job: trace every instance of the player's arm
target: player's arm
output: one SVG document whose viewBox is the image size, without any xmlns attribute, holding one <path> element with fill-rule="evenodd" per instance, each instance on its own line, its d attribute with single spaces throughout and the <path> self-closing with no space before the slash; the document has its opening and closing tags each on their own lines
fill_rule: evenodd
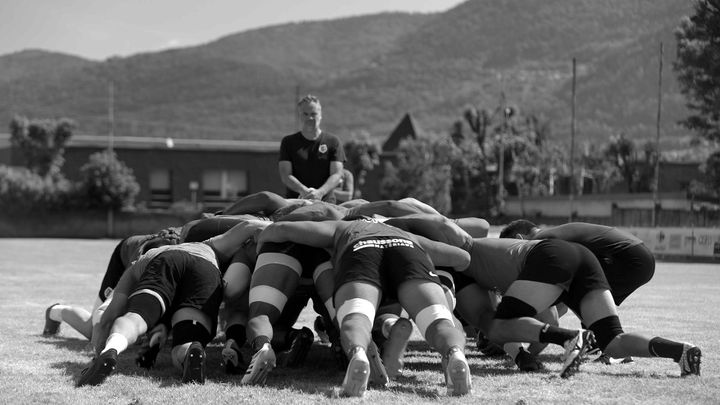
<svg viewBox="0 0 720 405">
<path fill-rule="evenodd" d="M 258 235 L 258 251 L 265 242 L 274 242 L 278 243 L 285 242 L 290 242 L 301 243 L 305 245 L 324 248 L 332 246 L 334 242 L 333 238 L 336 227 L 342 222 L 336 221 L 324 221 L 320 222 L 310 221 L 299 221 L 297 222 L 277 222 L 269 225 Z"/>
<path fill-rule="evenodd" d="M 242 247 L 243 243 L 254 236 L 271 223 L 270 221 L 254 220 L 248 220 L 239 223 L 224 233 L 212 238 L 207 241 L 219 253 L 226 257 L 230 257 Z"/>
<path fill-rule="evenodd" d="M 434 241 L 419 235 L 414 235 L 418 242 L 428 254 L 435 266 L 444 266 L 451 267 L 458 271 L 463 271 L 467 269 L 470 264 L 470 254 L 463 249 L 440 242 Z"/>
</svg>

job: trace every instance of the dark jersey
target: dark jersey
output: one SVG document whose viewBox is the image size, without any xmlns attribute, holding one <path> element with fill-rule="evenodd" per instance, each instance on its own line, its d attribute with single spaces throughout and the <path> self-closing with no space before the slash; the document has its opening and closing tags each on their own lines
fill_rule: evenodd
<svg viewBox="0 0 720 405">
<path fill-rule="evenodd" d="M 612 257 L 620 252 L 634 246 L 642 244 L 642 240 L 631 234 L 609 226 L 578 222 L 573 222 L 540 230 L 532 239 L 559 239 L 577 243 L 583 245 L 595 254 L 598 258 L 608 257 Z"/>
<path fill-rule="evenodd" d="M 345 155 L 341 142 L 336 136 L 323 132 L 315 140 L 308 140 L 300 132 L 284 137 L 281 142 L 279 160 L 292 162 L 292 175 L 307 187 L 318 188 L 325 183 L 330 175 L 330 162 L 345 162 Z M 299 194 L 292 190 L 286 189 L 286 198 L 297 198 Z M 326 196 L 330 202 L 334 202 L 333 192 L 329 192 Z"/>
</svg>

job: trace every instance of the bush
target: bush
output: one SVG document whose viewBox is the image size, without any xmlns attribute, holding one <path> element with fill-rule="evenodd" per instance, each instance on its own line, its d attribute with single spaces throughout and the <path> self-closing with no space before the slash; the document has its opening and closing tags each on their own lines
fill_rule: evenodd
<svg viewBox="0 0 720 405">
<path fill-rule="evenodd" d="M 132 207 L 140 188 L 131 169 L 122 162 L 118 160 L 117 155 L 113 152 L 105 150 L 91 155 L 88 162 L 80 170 L 81 179 L 78 184 L 78 196 L 83 199 L 84 206 L 88 208 L 101 208 L 118 209 Z"/>
<path fill-rule="evenodd" d="M 43 177 L 27 168 L 16 168 L 0 165 L 0 210 L 6 213 L 25 213 L 49 211 L 56 211 L 69 208 L 72 204 L 73 187 L 70 182 L 60 176 L 49 176 Z"/>
</svg>

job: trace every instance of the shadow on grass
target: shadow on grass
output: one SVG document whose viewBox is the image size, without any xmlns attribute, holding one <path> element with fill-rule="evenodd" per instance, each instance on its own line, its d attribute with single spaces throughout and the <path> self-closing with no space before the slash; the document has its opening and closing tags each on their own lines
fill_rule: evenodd
<svg viewBox="0 0 720 405">
<path fill-rule="evenodd" d="M 37 335 L 36 343 L 40 343 L 54 346 L 57 348 L 65 349 L 77 352 L 87 352 L 90 342 L 86 339 L 75 338 L 71 337 L 57 336 L 49 336 Z"/>
</svg>

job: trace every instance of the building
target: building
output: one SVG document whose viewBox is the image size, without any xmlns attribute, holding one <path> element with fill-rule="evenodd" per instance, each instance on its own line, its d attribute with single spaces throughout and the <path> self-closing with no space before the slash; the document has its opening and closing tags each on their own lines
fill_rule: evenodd
<svg viewBox="0 0 720 405">
<path fill-rule="evenodd" d="M 73 135 L 65 147 L 63 173 L 71 180 L 78 179 L 81 168 L 92 154 L 112 147 L 119 159 L 132 169 L 141 189 L 137 199 L 138 203 L 149 208 L 167 208 L 173 204 L 188 203 L 210 210 L 220 208 L 242 196 L 263 190 L 284 193 L 284 188 L 279 178 L 277 167 L 279 142 L 194 139 L 153 138 L 116 136 L 111 139 L 107 136 L 85 135 Z M 0 134 L 0 165 L 23 166 L 22 156 L 11 147 L 9 134 Z"/>
</svg>

